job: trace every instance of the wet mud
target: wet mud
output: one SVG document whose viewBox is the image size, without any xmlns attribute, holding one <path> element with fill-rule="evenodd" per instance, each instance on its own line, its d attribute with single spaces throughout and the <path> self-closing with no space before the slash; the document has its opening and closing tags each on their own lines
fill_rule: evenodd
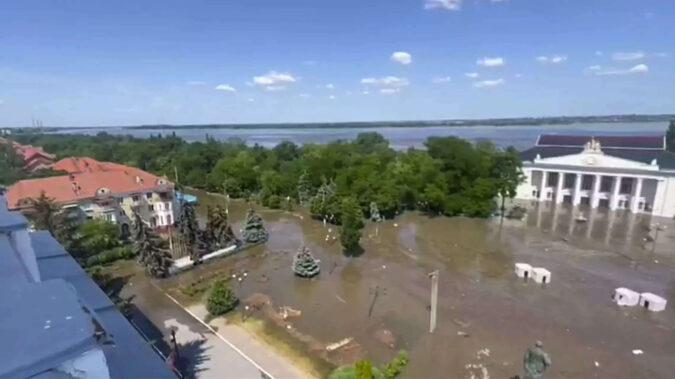
<svg viewBox="0 0 675 379">
<path fill-rule="evenodd" d="M 378 364 L 388 362 L 400 348 L 410 351 L 410 362 L 403 377 L 420 378 L 462 378 L 487 374 L 496 379 L 522 374 L 522 359 L 525 349 L 540 339 L 554 361 L 547 378 L 603 377 L 622 378 L 672 377 L 675 365 L 675 228 L 671 220 L 656 220 L 629 214 L 574 209 L 545 205 L 531 207 L 523 221 L 430 217 L 413 211 L 378 224 L 368 223 L 362 232 L 363 255 L 349 258 L 341 252 L 337 227 L 312 220 L 304 210 L 289 212 L 258 208 L 271 237 L 267 243 L 204 265 L 159 283 L 184 301 L 195 301 L 178 290 L 215 274 L 247 274 L 242 281 L 231 281 L 241 299 L 264 293 L 276 307 L 288 306 L 303 313 L 283 322 L 301 335 L 311 336 L 312 346 L 319 342 L 326 345 L 352 337 L 360 352 Z M 639 292 L 653 292 L 669 299 L 667 310 L 655 314 L 638 307 L 620 308 L 610 301 L 615 288 L 624 286 Z M 321 274 L 313 280 L 294 277 L 291 267 L 293 255 L 304 244 L 320 262 Z M 517 278 L 513 271 L 515 262 L 525 262 L 552 271 L 551 283 L 543 285 Z M 430 281 L 427 275 L 436 269 L 440 271 L 437 329 L 429 334 Z M 229 208 L 235 232 L 240 230 L 248 205 L 241 201 L 230 201 Z M 206 204 L 225 203 L 225 197 L 199 192 L 199 214 L 204 216 Z M 656 234 L 648 228 L 657 221 L 666 226 L 653 243 L 648 241 Z M 588 217 L 586 224 L 574 221 L 580 212 Z M 643 349 L 644 355 L 633 355 L 632 349 Z M 278 335 L 294 338 L 289 332 Z"/>
</svg>

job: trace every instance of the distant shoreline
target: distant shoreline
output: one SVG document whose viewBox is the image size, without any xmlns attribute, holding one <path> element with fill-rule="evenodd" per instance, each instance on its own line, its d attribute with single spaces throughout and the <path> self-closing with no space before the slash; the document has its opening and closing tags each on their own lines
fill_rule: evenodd
<svg viewBox="0 0 675 379">
<path fill-rule="evenodd" d="M 366 122 L 328 122 L 306 123 L 268 123 L 246 124 L 198 124 L 176 125 L 166 124 L 127 126 L 93 126 L 75 127 L 71 126 L 55 127 L 23 127 L 11 128 L 16 130 L 37 131 L 52 131 L 74 129 L 80 130 L 108 128 L 116 128 L 134 130 L 169 130 L 192 129 L 336 129 L 375 128 L 434 127 L 465 127 L 488 126 L 496 127 L 505 126 L 532 126 L 580 124 L 614 123 L 618 124 L 625 123 L 643 123 L 668 122 L 675 119 L 675 114 L 663 114 L 659 115 L 620 115 L 586 116 L 535 117 L 513 118 L 439 120 L 378 121 Z"/>
</svg>

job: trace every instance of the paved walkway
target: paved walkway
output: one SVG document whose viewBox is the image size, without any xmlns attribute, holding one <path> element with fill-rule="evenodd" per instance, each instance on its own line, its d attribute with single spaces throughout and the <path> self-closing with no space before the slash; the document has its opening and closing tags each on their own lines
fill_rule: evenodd
<svg viewBox="0 0 675 379">
<path fill-rule="evenodd" d="M 224 320 L 218 319 L 211 321 L 218 331 L 201 321 L 207 315 L 204 306 L 198 306 L 188 310 L 183 307 L 144 277 L 135 275 L 126 286 L 123 295 L 134 295 L 133 303 L 136 308 L 131 319 L 151 338 L 159 341 L 166 349 L 171 328 L 175 328 L 177 341 L 182 360 L 187 362 L 188 376 L 199 378 L 261 378 L 270 377 L 279 379 L 308 377 L 283 358 L 260 343 L 240 328 L 232 325 L 225 325 Z"/>
</svg>

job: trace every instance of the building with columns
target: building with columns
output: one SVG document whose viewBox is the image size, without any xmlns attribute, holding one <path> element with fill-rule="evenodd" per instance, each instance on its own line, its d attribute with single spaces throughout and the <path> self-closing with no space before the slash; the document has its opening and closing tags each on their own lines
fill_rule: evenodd
<svg viewBox="0 0 675 379">
<path fill-rule="evenodd" d="M 675 154 L 666 151 L 664 136 L 590 136 L 540 135 L 534 147 L 521 152 L 525 180 L 518 188 L 516 199 L 535 201 L 546 201 L 570 204 L 575 206 L 584 205 L 593 208 L 603 207 L 613 210 L 625 210 L 635 213 L 645 213 L 657 216 L 671 218 L 675 216 Z"/>
</svg>

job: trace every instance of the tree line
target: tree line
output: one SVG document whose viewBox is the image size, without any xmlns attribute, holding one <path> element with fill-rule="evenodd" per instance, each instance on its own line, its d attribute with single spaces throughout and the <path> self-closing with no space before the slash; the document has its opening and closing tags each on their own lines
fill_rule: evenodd
<svg viewBox="0 0 675 379">
<path fill-rule="evenodd" d="M 99 133 L 95 136 L 48 134 L 19 134 L 14 136 L 19 142 L 42 146 L 58 157 L 83 156 L 135 166 L 153 173 L 174 179 L 177 172 L 179 184 L 214 192 L 225 193 L 234 198 L 254 198 L 271 208 L 289 207 L 298 203 L 309 207 L 313 216 L 335 224 L 342 224 L 344 218 L 353 229 L 361 229 L 363 217 L 369 217 L 373 203 L 383 218 L 391 218 L 404 210 L 420 210 L 434 215 L 488 217 L 498 206 L 495 201 L 499 194 L 504 198 L 513 197 L 518 183 L 522 180 L 521 165 L 515 148 L 500 149 L 488 141 L 471 142 L 455 137 L 431 137 L 426 140 L 424 149 L 393 150 L 386 139 L 377 132 L 360 133 L 354 141 L 336 141 L 326 144 L 308 144 L 299 146 L 291 142 L 282 142 L 272 148 L 246 145 L 242 140 L 219 141 L 207 135 L 205 141 L 189 143 L 173 134 L 168 136 L 154 135 L 147 139 Z M 351 241 L 355 237 L 349 233 L 341 238 Z"/>
</svg>

